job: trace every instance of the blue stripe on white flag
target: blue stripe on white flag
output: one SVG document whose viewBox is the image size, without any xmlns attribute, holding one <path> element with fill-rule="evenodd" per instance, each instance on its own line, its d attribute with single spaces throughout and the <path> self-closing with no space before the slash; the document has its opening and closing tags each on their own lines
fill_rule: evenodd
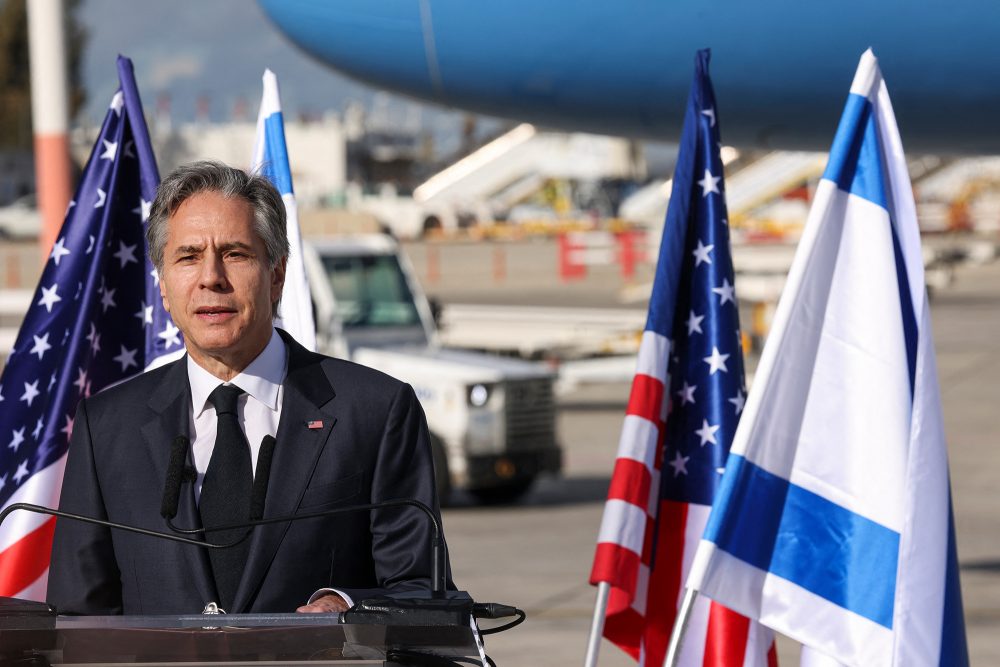
<svg viewBox="0 0 1000 667">
<path fill-rule="evenodd" d="M 730 506 L 729 513 L 713 512 L 703 537 L 741 560 L 789 581 L 835 604 L 888 628 L 892 627 L 896 573 L 900 537 L 898 533 L 769 472 L 738 455 L 731 454 L 716 503 Z M 740 500 L 730 504 L 733 495 Z"/>
<path fill-rule="evenodd" d="M 949 516 L 947 558 L 941 644 L 939 666 L 950 667 L 954 665 L 969 665 L 969 660 L 966 639 L 957 554 L 953 507 L 949 488 Z"/>
<path fill-rule="evenodd" d="M 262 173 L 267 176 L 282 195 L 293 193 L 292 179 L 290 171 L 290 165 L 286 147 L 282 112 L 278 111 L 269 115 L 264 121 L 264 161 L 261 168 Z"/>
<path fill-rule="evenodd" d="M 901 316 L 906 349 L 910 383 L 911 399 L 915 388 L 919 332 L 909 284 L 909 278 L 902 247 L 895 224 L 895 220 L 892 220 L 892 237 L 897 281 L 900 299 Z"/>
<path fill-rule="evenodd" d="M 828 165 L 822 177 L 836 183 L 839 189 L 867 200 L 887 210 L 891 218 L 896 269 L 910 377 L 911 393 L 914 388 L 918 331 L 906 265 L 896 228 L 897 221 L 889 203 L 886 185 L 886 169 L 881 150 L 873 103 L 866 97 L 852 93 L 848 98 L 830 153 Z"/>
<path fill-rule="evenodd" d="M 839 189 L 863 198 L 885 209 L 889 209 L 885 186 L 884 165 L 880 151 L 873 106 L 868 99 L 856 94 L 850 94 L 830 152 L 829 159 L 823 178 L 835 182 Z"/>
</svg>

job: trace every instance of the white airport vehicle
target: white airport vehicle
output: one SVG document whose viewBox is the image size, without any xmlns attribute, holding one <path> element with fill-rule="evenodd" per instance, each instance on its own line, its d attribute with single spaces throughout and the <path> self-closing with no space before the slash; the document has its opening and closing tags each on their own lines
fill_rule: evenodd
<svg viewBox="0 0 1000 667">
<path fill-rule="evenodd" d="M 452 488 L 464 488 L 484 503 L 513 500 L 525 492 L 540 473 L 559 473 L 562 461 L 555 430 L 554 372 L 543 364 L 442 347 L 438 341 L 435 318 L 407 260 L 394 238 L 377 233 L 310 239 L 305 248 L 305 263 L 316 313 L 317 339 L 320 351 L 378 369 L 412 385 L 424 409 L 430 431 L 440 497 L 446 498 Z"/>
<path fill-rule="evenodd" d="M 0 207 L 0 239 L 33 239 L 38 237 L 41 229 L 41 220 L 34 194 L 29 194 L 19 198 L 9 205 Z"/>
</svg>

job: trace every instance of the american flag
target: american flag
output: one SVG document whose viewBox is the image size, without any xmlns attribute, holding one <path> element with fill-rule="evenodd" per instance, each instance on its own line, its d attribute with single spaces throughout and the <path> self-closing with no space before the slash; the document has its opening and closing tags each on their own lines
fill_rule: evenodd
<svg viewBox="0 0 1000 667">
<path fill-rule="evenodd" d="M 646 324 L 599 536 L 590 583 L 611 585 L 603 635 L 645 665 L 662 665 L 692 555 L 702 534 L 746 396 L 740 331 L 724 193 L 717 110 L 708 73 L 709 51 L 698 52 Z M 706 599 L 697 600 L 680 658 L 680 665 L 776 665 L 771 634 L 765 629 Z"/>
<path fill-rule="evenodd" d="M 181 341 L 158 337 L 154 328 L 158 291 L 154 302 L 147 288 L 148 262 L 145 258 L 144 225 L 159 180 L 130 60 L 118 57 L 120 88 L 112 99 L 102 127 L 43 273 L 0 381 L 0 503 L 5 506 L 19 501 L 57 507 L 68 446 L 78 400 L 142 371 L 150 358 L 147 333 L 155 349 L 169 351 Z M 18 511 L 0 527 L 0 595 L 44 600 L 55 518 Z"/>
</svg>

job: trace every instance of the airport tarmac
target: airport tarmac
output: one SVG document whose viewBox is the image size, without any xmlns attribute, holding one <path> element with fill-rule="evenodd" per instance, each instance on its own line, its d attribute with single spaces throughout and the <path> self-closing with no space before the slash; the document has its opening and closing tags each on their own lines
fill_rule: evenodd
<svg viewBox="0 0 1000 667">
<path fill-rule="evenodd" d="M 629 385 L 620 382 L 578 387 L 560 398 L 558 429 L 565 452 L 565 473 L 560 479 L 543 479 L 518 505 L 481 508 L 461 493 L 443 513 L 456 583 L 480 601 L 494 601 L 517 605 L 528 613 L 528 621 L 510 631 L 487 637 L 487 650 L 499 665 L 582 665 L 596 591 L 587 583 L 605 495 L 614 461 Z M 1000 260 L 987 265 L 958 264 L 952 285 L 937 291 L 931 306 L 949 451 L 967 631 L 972 665 L 1000 665 L 1000 430 Z M 636 288 L 652 278 L 652 266 L 639 265 L 634 276 L 623 276 L 616 265 L 592 266 L 584 277 L 566 281 L 559 277 L 557 248 L 554 241 L 540 239 L 514 243 L 407 243 L 405 248 L 428 294 L 445 303 L 469 303 L 645 309 L 645 302 L 635 298 Z M 28 287 L 38 278 L 35 248 L 18 246 L 19 263 L 6 263 L 0 277 L 3 286 Z M 635 664 L 622 651 L 604 641 L 599 664 L 612 667 Z M 779 654 L 784 665 L 797 664 L 797 644 L 779 640 Z"/>
<path fill-rule="evenodd" d="M 497 601 L 516 605 L 528 612 L 527 622 L 503 634 L 487 637 L 487 649 L 498 665 L 582 665 L 595 595 L 587 580 L 628 392 L 627 383 L 582 387 L 562 398 L 559 413 L 559 432 L 565 451 L 565 475 L 560 479 L 543 479 L 521 503 L 505 507 L 476 507 L 463 495 L 443 513 L 456 582 L 480 601 Z M 1000 412 L 1000 261 L 985 265 L 961 264 L 950 287 L 939 291 L 931 304 L 949 450 L 967 633 L 972 665 L 1000 665 Z M 449 280 L 442 270 L 437 286 L 428 283 L 427 290 L 443 299 L 474 297 L 494 303 L 529 301 L 564 303 L 556 279 L 550 289 L 490 288 L 486 282 Z M 567 291 L 574 304 L 609 306 L 622 282 L 606 275 L 603 280 L 587 280 Z M 604 641 L 599 664 L 610 666 L 635 664 L 622 651 Z M 797 664 L 798 646 L 784 639 L 778 643 L 782 664 Z M 524 273 L 543 271 L 538 256 L 521 258 Z M 417 265 L 422 246 L 410 249 Z"/>
</svg>

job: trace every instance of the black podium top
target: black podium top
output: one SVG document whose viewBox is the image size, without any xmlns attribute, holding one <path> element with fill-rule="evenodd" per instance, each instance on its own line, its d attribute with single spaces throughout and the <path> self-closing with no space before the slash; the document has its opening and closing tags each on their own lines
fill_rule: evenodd
<svg viewBox="0 0 1000 667">
<path fill-rule="evenodd" d="M 124 663 L 154 665 L 179 664 L 191 665 L 204 664 L 250 665 L 331 662 L 341 666 L 391 663 L 394 655 L 421 653 L 444 657 L 478 657 L 476 638 L 471 627 L 453 626 L 384 625 L 340 623 L 339 614 L 253 614 L 207 615 L 200 614 L 175 616 L 59 616 L 33 615 L 0 617 L 0 665 L 30 659 L 35 666 L 70 664 L 86 665 Z"/>
</svg>

